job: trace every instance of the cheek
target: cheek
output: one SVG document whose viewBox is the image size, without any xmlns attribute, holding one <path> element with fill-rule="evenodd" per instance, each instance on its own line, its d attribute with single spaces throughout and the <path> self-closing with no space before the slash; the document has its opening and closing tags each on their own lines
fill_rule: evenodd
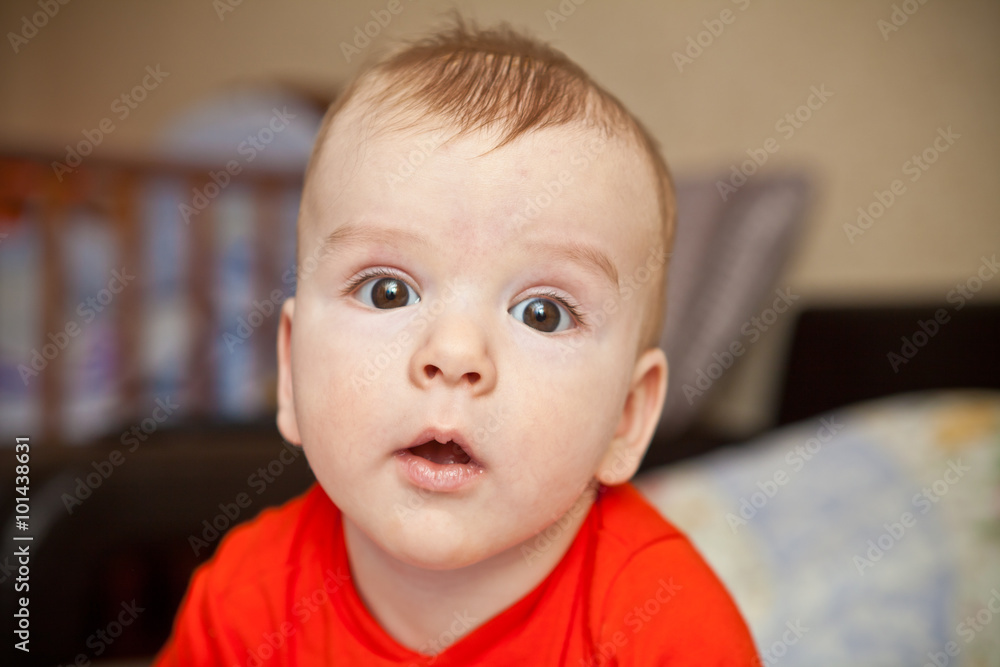
<svg viewBox="0 0 1000 667">
<path fill-rule="evenodd" d="M 304 441 L 308 443 L 324 433 L 339 432 L 348 429 L 368 403 L 365 399 L 365 385 L 357 371 L 355 360 L 363 357 L 363 352 L 356 343 L 355 337 L 341 333 L 342 328 L 317 318 L 307 320 L 297 322 L 293 332 L 292 365 L 297 417 Z"/>
<path fill-rule="evenodd" d="M 294 324 L 292 358 L 296 413 L 304 445 L 311 461 L 321 465 L 323 460 L 336 461 L 339 468 L 366 464 L 373 452 L 371 443 L 392 443 L 392 416 L 409 409 L 399 390 L 406 384 L 407 360 L 412 346 L 399 344 L 398 333 L 408 319 L 401 317 L 366 318 L 355 313 L 350 306 L 333 305 L 327 308 L 314 308 Z"/>
<path fill-rule="evenodd" d="M 521 366 L 507 384 L 504 401 L 514 409 L 517 437 L 525 442 L 524 455 L 532 464 L 531 468 L 539 474 L 553 466 L 560 470 L 589 476 L 589 468 L 599 460 L 617 426 L 624 392 L 620 362 L 612 354 L 601 354 L 597 348 L 582 348 L 561 353 L 542 355 Z"/>
</svg>

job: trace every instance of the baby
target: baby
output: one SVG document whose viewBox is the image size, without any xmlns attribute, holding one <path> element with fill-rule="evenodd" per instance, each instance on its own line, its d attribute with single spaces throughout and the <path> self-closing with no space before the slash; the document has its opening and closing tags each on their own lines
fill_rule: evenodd
<svg viewBox="0 0 1000 667">
<path fill-rule="evenodd" d="M 319 483 L 304 495 L 231 532 L 211 561 L 196 572 L 159 665 L 759 665 L 747 628 L 728 594 L 692 546 L 629 485 L 656 428 L 666 390 L 667 363 L 659 343 L 666 265 L 674 224 L 674 189 L 654 141 L 625 108 L 565 56 L 507 28 L 481 30 L 458 22 L 456 27 L 407 47 L 362 73 L 326 115 L 307 173 L 298 225 L 299 257 L 318 256 L 317 269 L 300 279 L 296 296 L 284 304 L 279 327 L 278 427 L 286 440 L 303 448 Z"/>
</svg>

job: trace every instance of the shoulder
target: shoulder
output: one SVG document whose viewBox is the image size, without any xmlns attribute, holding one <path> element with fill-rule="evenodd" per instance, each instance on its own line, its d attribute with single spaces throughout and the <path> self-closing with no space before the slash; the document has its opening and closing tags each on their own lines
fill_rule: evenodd
<svg viewBox="0 0 1000 667">
<path fill-rule="evenodd" d="M 257 517 L 234 528 L 223 539 L 214 555 L 199 571 L 219 594 L 232 593 L 249 584 L 259 586 L 262 581 L 286 574 L 300 564 L 313 546 L 312 536 L 330 531 L 329 525 L 324 530 L 308 530 L 319 523 L 330 524 L 339 512 L 318 485 L 314 485 L 307 492 L 280 506 L 264 510 Z"/>
<path fill-rule="evenodd" d="M 659 514 L 630 483 L 615 487 L 603 487 L 595 504 L 597 545 L 595 553 L 595 574 L 609 586 L 613 578 L 636 569 L 643 559 L 648 559 L 650 553 L 658 553 L 664 550 L 684 551 L 685 545 L 689 545 L 685 536 Z M 689 554 L 683 554 L 680 563 L 689 563 Z"/>
<path fill-rule="evenodd" d="M 640 656 L 654 656 L 679 660 L 686 664 L 725 665 L 750 665 L 756 655 L 746 624 L 726 589 L 686 536 L 666 520 L 629 484 L 605 490 L 600 500 L 599 522 L 595 562 L 593 601 L 593 629 L 601 645 L 614 648 L 620 665 L 660 664 L 651 660 L 641 661 Z"/>
<path fill-rule="evenodd" d="M 279 507 L 266 510 L 252 520 L 238 526 L 225 536 L 211 559 L 196 570 L 175 620 L 171 637 L 154 664 L 159 667 L 178 665 L 192 666 L 232 664 L 245 660 L 247 647 L 258 645 L 263 632 L 272 632 L 288 619 L 284 610 L 292 584 L 309 563 L 323 562 L 338 523 L 339 512 L 319 486 L 315 484 L 309 491 Z"/>
<path fill-rule="evenodd" d="M 222 540 L 213 556 L 195 571 L 180 611 L 180 617 L 200 618 L 199 623 L 208 620 L 201 615 L 210 615 L 215 621 L 227 623 L 234 617 L 264 619 L 280 609 L 291 586 L 303 577 L 312 578 L 331 557 L 335 531 L 339 523 L 339 511 L 318 485 L 314 484 L 306 493 L 278 507 L 266 509 L 253 519 L 235 527 Z"/>
</svg>

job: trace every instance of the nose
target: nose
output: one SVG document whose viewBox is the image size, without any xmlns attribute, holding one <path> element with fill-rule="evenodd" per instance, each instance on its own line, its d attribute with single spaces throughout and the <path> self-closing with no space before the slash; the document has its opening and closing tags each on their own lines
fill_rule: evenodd
<svg viewBox="0 0 1000 667">
<path fill-rule="evenodd" d="M 436 384 L 469 389 L 474 397 L 491 392 L 496 382 L 496 369 L 489 347 L 488 338 L 482 328 L 470 318 L 456 313 L 442 315 L 429 327 L 411 360 L 410 371 L 411 380 L 420 388 L 431 388 Z"/>
</svg>

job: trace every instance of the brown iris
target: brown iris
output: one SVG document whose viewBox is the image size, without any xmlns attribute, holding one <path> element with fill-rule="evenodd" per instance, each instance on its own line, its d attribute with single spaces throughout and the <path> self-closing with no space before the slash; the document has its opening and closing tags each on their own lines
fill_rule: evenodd
<svg viewBox="0 0 1000 667">
<path fill-rule="evenodd" d="M 391 309 L 407 305 L 409 301 L 409 290 L 404 282 L 391 278 L 382 278 L 373 285 L 371 296 L 373 305 L 377 308 L 384 309 Z"/>
<path fill-rule="evenodd" d="M 554 332 L 559 326 L 561 317 L 558 306 L 550 301 L 543 299 L 535 299 L 527 304 L 523 311 L 522 318 L 523 322 L 529 326 L 543 332 Z"/>
</svg>

